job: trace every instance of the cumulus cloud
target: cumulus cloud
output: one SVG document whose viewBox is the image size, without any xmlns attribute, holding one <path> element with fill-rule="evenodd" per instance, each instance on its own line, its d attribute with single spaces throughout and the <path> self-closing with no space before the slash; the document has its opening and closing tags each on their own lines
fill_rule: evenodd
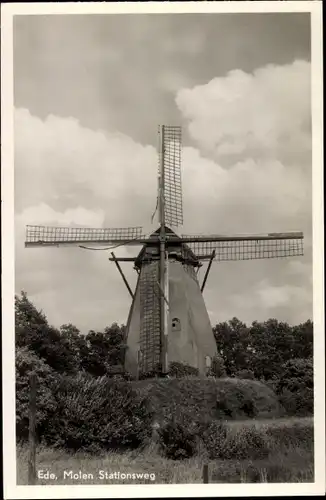
<svg viewBox="0 0 326 500">
<path fill-rule="evenodd" d="M 72 209 L 68 209 L 63 213 L 57 212 L 44 203 L 39 204 L 41 205 L 26 208 L 20 217 L 18 215 L 17 219 L 21 221 L 24 220 L 26 224 L 37 225 L 41 225 L 45 223 L 67 226 L 73 225 L 94 227 L 101 227 L 104 220 L 104 211 L 100 209 L 93 211 L 88 210 L 83 207 L 79 207 Z"/>
<path fill-rule="evenodd" d="M 310 63 L 303 61 L 296 61 L 292 64 L 281 66 L 271 65 L 257 69 L 251 74 L 238 70 L 231 71 L 224 77 L 215 78 L 206 84 L 197 86 L 191 89 L 183 89 L 178 92 L 176 99 L 177 104 L 184 116 L 190 121 L 189 130 L 191 135 L 204 150 L 218 158 L 222 159 L 249 155 L 254 158 L 293 159 L 298 160 L 302 155 L 311 149 L 310 128 Z"/>
<path fill-rule="evenodd" d="M 76 119 L 50 116 L 44 121 L 32 115 L 25 109 L 17 109 L 15 115 L 15 178 L 16 210 L 19 212 L 25 208 L 43 203 L 56 206 L 58 200 L 61 210 L 81 204 L 86 208 L 105 210 L 105 224 L 126 226 L 141 223 L 145 220 L 144 209 L 148 202 L 154 204 L 156 193 L 156 180 L 155 175 L 157 164 L 155 148 L 148 146 L 143 146 L 123 134 L 94 131 L 81 126 Z M 134 202 L 134 206 L 129 204 L 129 201 Z"/>
<path fill-rule="evenodd" d="M 295 322 L 311 315 L 312 307 L 312 277 L 311 256 L 312 208 L 311 122 L 310 103 L 310 63 L 303 61 L 296 61 L 286 66 L 268 66 L 258 69 L 251 74 L 238 70 L 232 71 L 224 77 L 215 78 L 206 84 L 189 89 L 182 89 L 177 93 L 176 102 L 180 110 L 189 122 L 188 129 L 198 148 L 184 152 L 185 162 L 189 175 L 185 181 L 190 194 L 190 179 L 194 179 L 195 193 L 190 202 L 196 210 L 193 220 L 198 228 L 204 219 L 203 229 L 216 228 L 217 232 L 234 233 L 256 233 L 303 230 L 305 234 L 305 255 L 302 259 L 222 264 L 215 267 L 210 278 L 212 283 L 206 293 L 206 301 L 210 310 L 214 311 L 214 303 L 218 295 L 219 303 L 212 315 L 216 320 L 233 315 L 238 311 L 241 318 L 250 321 L 271 315 Z M 214 295 L 214 284 L 218 281 L 225 292 Z M 207 198 L 200 196 L 199 192 L 207 192 Z"/>
<path fill-rule="evenodd" d="M 235 71 L 197 87 L 177 92 L 176 101 L 184 118 L 189 121 L 189 132 L 198 145 L 183 148 L 183 189 L 185 225 L 180 233 L 234 233 L 292 231 L 305 230 L 308 251 L 303 259 L 218 263 L 211 272 L 205 291 L 205 300 L 213 322 L 236 316 L 245 321 L 262 320 L 272 316 L 295 323 L 311 316 L 311 146 L 310 123 L 310 70 L 308 62 L 298 61 L 288 66 L 260 68 L 251 74 Z M 113 321 L 126 321 L 129 304 L 129 296 L 106 252 L 89 252 L 76 248 L 24 249 L 24 224 L 29 223 L 110 227 L 141 225 L 146 232 L 157 228 L 149 222 L 156 203 L 157 173 L 157 155 L 154 147 L 141 144 L 122 134 L 91 130 L 81 126 L 76 119 L 48 116 L 44 121 L 34 116 L 26 109 L 17 109 L 15 113 L 15 194 L 16 216 L 16 290 L 25 289 L 38 306 L 43 308 L 52 322 L 59 324 L 70 321 L 83 329 L 100 328 Z M 115 252 L 120 255 L 135 255 L 139 249 L 120 249 Z M 131 266 L 126 266 L 127 277 L 135 285 L 135 274 Z"/>
<path fill-rule="evenodd" d="M 108 262 L 108 252 L 88 252 L 77 248 L 24 248 L 25 224 L 63 225 L 81 225 L 93 227 L 119 227 L 142 225 L 146 232 L 151 226 L 150 217 L 156 203 L 157 171 L 157 161 L 155 149 L 150 146 L 144 146 L 121 134 L 106 134 L 81 127 L 77 120 L 50 116 L 45 121 L 33 116 L 25 109 L 17 109 L 15 113 L 15 194 L 16 216 L 15 225 L 16 247 L 16 291 L 26 290 L 38 306 L 44 309 L 55 324 L 71 321 L 86 330 L 93 327 L 103 327 L 114 320 L 125 321 L 128 310 L 128 296 L 114 266 Z M 119 249 L 119 255 L 134 254 L 140 249 Z M 134 285 L 136 281 L 130 265 L 129 278 Z"/>
</svg>

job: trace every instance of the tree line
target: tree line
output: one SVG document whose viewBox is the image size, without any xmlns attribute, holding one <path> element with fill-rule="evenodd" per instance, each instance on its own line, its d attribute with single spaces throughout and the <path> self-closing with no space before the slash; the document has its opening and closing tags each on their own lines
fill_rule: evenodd
<svg viewBox="0 0 326 500">
<path fill-rule="evenodd" d="M 210 375 L 217 377 L 236 377 L 242 379 L 255 379 L 268 383 L 278 395 L 283 405 L 287 407 L 289 413 L 296 414 L 312 412 L 313 402 L 313 324 L 311 320 L 295 326 L 273 319 L 262 322 L 255 321 L 249 326 L 234 317 L 229 321 L 216 324 L 213 329 L 218 355 L 213 361 Z M 114 323 L 100 332 L 91 330 L 85 335 L 80 332 L 77 327 L 71 324 L 65 324 L 58 328 L 51 326 L 43 312 L 38 310 L 23 291 L 20 296 L 15 296 L 16 348 L 22 352 L 29 352 L 36 356 L 56 373 L 73 375 L 83 372 L 95 377 L 100 377 L 112 374 L 112 369 L 118 366 L 122 367 L 126 349 L 125 338 L 126 326 Z M 307 402 L 302 411 L 303 400 Z"/>
</svg>

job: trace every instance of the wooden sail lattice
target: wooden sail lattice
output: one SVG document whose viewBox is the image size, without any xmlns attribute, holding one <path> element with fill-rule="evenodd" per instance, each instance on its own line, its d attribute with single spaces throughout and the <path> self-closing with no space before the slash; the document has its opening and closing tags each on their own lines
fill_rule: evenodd
<svg viewBox="0 0 326 500">
<path fill-rule="evenodd" d="M 44 245 L 87 242 L 94 242 L 98 243 L 103 242 L 128 241 L 137 239 L 142 237 L 142 227 L 112 228 L 67 227 L 28 225 L 26 228 L 26 236 L 25 245 L 28 246 L 43 244 Z"/>
<path fill-rule="evenodd" d="M 151 372 L 156 370 L 160 362 L 161 342 L 160 337 L 160 297 L 158 285 L 159 273 L 158 262 L 144 262 L 140 273 L 140 349 L 139 368 L 140 372 L 145 373 Z"/>
<path fill-rule="evenodd" d="M 181 183 L 181 126 L 164 126 L 163 144 L 164 154 L 164 178 L 165 216 L 165 222 L 170 225 L 175 226 L 183 224 L 182 184 Z"/>
<path fill-rule="evenodd" d="M 258 259 L 281 258 L 286 257 L 299 256 L 303 256 L 303 239 L 283 239 L 261 240 L 247 240 L 221 241 L 191 242 L 187 244 L 196 255 L 199 260 L 205 260 L 210 259 L 213 249 L 216 253 L 213 260 L 220 261 L 251 260 Z"/>
</svg>

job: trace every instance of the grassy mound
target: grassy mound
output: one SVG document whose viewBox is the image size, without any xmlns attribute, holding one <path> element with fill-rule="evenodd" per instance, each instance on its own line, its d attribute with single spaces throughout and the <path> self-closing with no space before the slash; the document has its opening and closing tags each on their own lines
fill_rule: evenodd
<svg viewBox="0 0 326 500">
<path fill-rule="evenodd" d="M 133 382 L 133 386 L 144 396 L 148 397 L 155 417 L 159 422 L 171 416 L 189 418 L 194 421 L 213 419 L 239 420 L 247 418 L 274 418 L 282 415 L 282 409 L 273 391 L 263 383 L 257 381 L 232 378 L 215 379 L 211 378 L 189 377 L 188 378 L 152 379 Z M 248 407 L 252 414 L 248 415 Z"/>
</svg>

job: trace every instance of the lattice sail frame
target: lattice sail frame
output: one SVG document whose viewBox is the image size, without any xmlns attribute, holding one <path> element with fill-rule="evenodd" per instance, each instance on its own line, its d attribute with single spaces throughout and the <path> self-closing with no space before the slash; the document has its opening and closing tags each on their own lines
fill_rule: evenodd
<svg viewBox="0 0 326 500">
<path fill-rule="evenodd" d="M 159 277 L 159 270 L 157 262 L 145 262 L 140 273 L 140 336 L 139 349 L 140 347 L 139 368 L 140 372 L 144 373 L 158 370 L 160 364 L 161 358 L 160 311 L 160 296 L 158 283 Z"/>
<path fill-rule="evenodd" d="M 44 226 L 32 225 L 28 225 L 26 228 L 26 235 L 25 246 L 41 245 L 55 245 L 69 243 L 85 243 L 89 242 L 104 243 L 128 241 L 136 240 L 142 237 L 142 227 L 116 228 L 101 228 L 69 227 Z"/>
<path fill-rule="evenodd" d="M 182 134 L 180 126 L 171 126 L 163 125 L 160 132 L 161 136 L 163 155 L 164 180 L 165 218 L 165 223 L 169 225 L 176 226 L 183 224 L 183 209 L 182 190 L 181 167 L 181 140 Z M 162 161 L 162 153 L 159 160 Z"/>
<path fill-rule="evenodd" d="M 195 254 L 199 260 L 210 260 L 215 249 L 215 256 L 213 260 L 218 261 L 252 260 L 257 259 L 279 258 L 297 256 L 302 256 L 304 252 L 303 237 L 303 233 L 284 234 L 280 233 L 276 233 L 265 236 L 249 237 L 237 237 L 215 241 L 207 236 L 207 241 L 196 241 L 195 237 L 187 236 L 182 237 L 188 240 L 187 245 Z M 200 236 L 199 239 L 203 240 L 206 237 Z"/>
</svg>

